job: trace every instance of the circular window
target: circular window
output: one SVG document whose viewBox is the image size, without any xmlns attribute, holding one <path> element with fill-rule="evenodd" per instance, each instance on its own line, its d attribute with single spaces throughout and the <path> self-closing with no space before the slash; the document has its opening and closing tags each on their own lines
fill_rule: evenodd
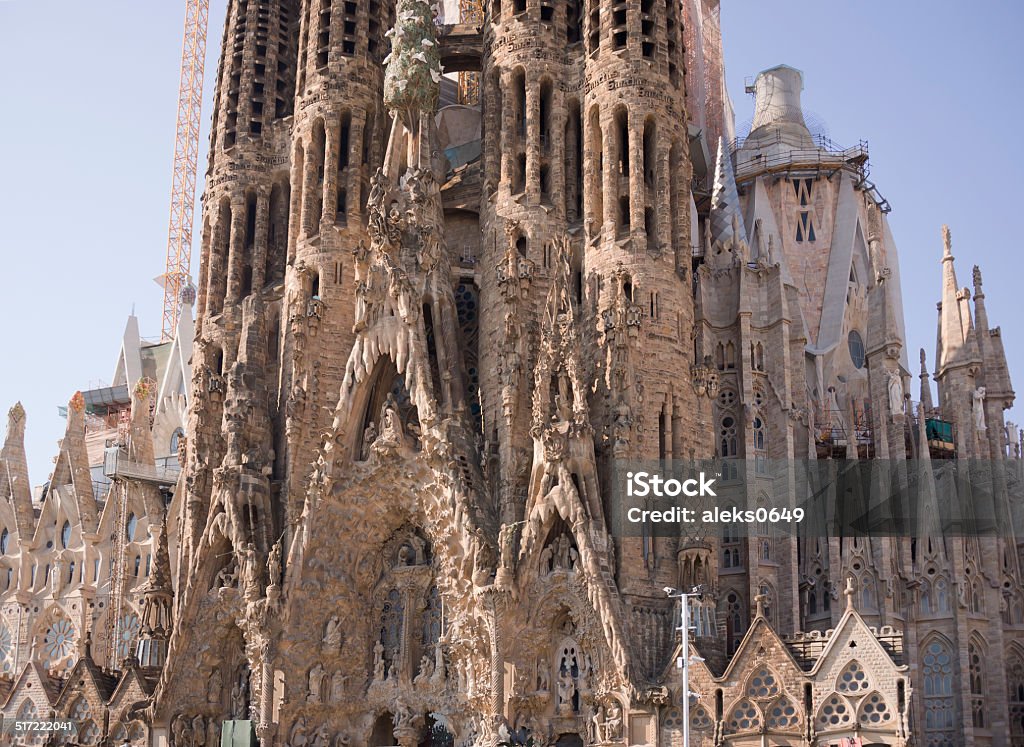
<svg viewBox="0 0 1024 747">
<path fill-rule="evenodd" d="M 865 352 L 863 340 L 859 332 L 855 330 L 851 330 L 848 335 L 848 346 L 851 360 L 857 369 L 863 368 L 865 363 Z"/>
</svg>

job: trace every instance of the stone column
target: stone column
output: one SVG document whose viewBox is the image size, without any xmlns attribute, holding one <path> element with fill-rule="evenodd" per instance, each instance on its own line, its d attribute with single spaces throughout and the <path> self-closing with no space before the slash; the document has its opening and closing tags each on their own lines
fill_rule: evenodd
<svg viewBox="0 0 1024 747">
<path fill-rule="evenodd" d="M 340 124 L 336 116 L 325 120 L 324 168 L 323 191 L 323 209 L 321 215 L 321 223 L 334 224 L 337 220 L 337 199 L 339 184 L 338 166 L 339 160 L 339 144 Z"/>
<path fill-rule="evenodd" d="M 630 233 L 635 236 L 644 235 L 644 228 L 646 197 L 644 174 L 645 165 L 643 148 L 644 118 L 644 113 L 630 111 L 628 118 L 629 141 L 627 145 L 630 160 L 629 169 L 629 185 Z"/>
<path fill-rule="evenodd" d="M 603 206 L 604 217 L 602 230 L 606 239 L 614 239 L 616 233 L 618 206 L 618 157 L 619 138 L 614 117 L 609 111 L 602 111 L 602 122 L 603 172 L 602 176 Z"/>
<path fill-rule="evenodd" d="M 289 177 L 290 197 L 287 243 L 287 264 L 292 264 L 295 260 L 297 240 L 303 229 L 303 223 L 302 219 L 304 204 L 303 194 L 304 194 L 305 175 L 304 171 L 305 151 L 300 140 L 293 154 Z"/>
<path fill-rule="evenodd" d="M 534 82 L 527 76 L 525 80 L 526 110 L 526 128 L 525 149 L 527 161 L 525 191 L 528 197 L 528 204 L 537 204 L 540 199 L 540 171 L 541 149 L 540 139 L 539 84 Z"/>
<path fill-rule="evenodd" d="M 244 243 L 245 237 L 246 203 L 244 195 L 235 195 L 231 201 L 232 217 L 230 231 L 228 259 L 226 303 L 234 304 L 238 302 L 240 293 L 242 272 L 245 250 Z"/>
<path fill-rule="evenodd" d="M 366 111 L 360 108 L 352 112 L 350 116 L 349 133 L 348 182 L 347 186 L 348 192 L 346 208 L 347 221 L 350 226 L 360 225 L 363 207 L 362 200 L 362 184 L 364 177 L 362 159 L 362 148 L 363 138 L 367 136 L 365 131 L 366 121 Z"/>
<path fill-rule="evenodd" d="M 261 187 L 257 196 L 256 217 L 256 223 L 252 261 L 252 291 L 257 292 L 266 284 L 267 255 L 269 250 L 268 243 L 268 238 L 270 218 L 270 199 L 267 189 Z"/>
</svg>

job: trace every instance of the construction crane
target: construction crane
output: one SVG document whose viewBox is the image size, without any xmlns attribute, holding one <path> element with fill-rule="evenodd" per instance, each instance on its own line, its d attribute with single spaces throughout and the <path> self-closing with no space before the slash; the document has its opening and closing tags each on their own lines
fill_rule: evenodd
<svg viewBox="0 0 1024 747">
<path fill-rule="evenodd" d="M 190 265 L 199 137 L 208 22 L 209 0 L 185 0 L 186 9 L 180 75 L 168 237 L 165 271 L 161 277 L 164 290 L 161 341 L 166 341 L 174 337 L 181 311 L 182 293 L 190 283 Z"/>
</svg>

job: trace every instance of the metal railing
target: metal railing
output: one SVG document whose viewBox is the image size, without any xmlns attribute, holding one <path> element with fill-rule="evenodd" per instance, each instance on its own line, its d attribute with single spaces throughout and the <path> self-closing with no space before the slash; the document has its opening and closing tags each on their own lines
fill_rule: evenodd
<svg viewBox="0 0 1024 747">
<path fill-rule="evenodd" d="M 136 480 L 161 485 L 170 486 L 175 484 L 180 474 L 180 467 L 168 460 L 162 460 L 164 465 L 146 464 L 133 461 L 128 458 L 127 452 L 117 447 L 112 447 L 105 450 L 103 471 L 104 475 L 112 479 L 121 479 Z"/>
<path fill-rule="evenodd" d="M 767 171 L 823 168 L 851 168 L 861 180 L 866 180 L 869 172 L 868 165 L 868 142 L 863 140 L 848 148 L 844 148 L 825 136 L 819 135 L 810 136 L 815 147 L 808 148 L 790 147 L 782 138 L 781 133 L 777 133 L 774 140 L 758 140 L 758 147 L 782 146 L 781 150 L 770 155 L 757 153 L 748 158 L 736 157 L 735 177 L 738 182 Z M 736 138 L 730 145 L 730 150 L 734 157 L 750 138 Z"/>
</svg>

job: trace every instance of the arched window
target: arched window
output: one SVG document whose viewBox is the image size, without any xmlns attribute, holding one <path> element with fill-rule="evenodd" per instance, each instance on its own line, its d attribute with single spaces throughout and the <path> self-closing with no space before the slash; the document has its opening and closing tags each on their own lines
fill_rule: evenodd
<svg viewBox="0 0 1024 747">
<path fill-rule="evenodd" d="M 953 660 L 950 648 L 943 639 L 936 637 L 927 642 L 923 648 L 922 668 L 923 698 L 925 709 L 924 730 L 927 744 L 941 744 L 943 738 L 952 740 L 954 734 L 955 708 L 953 693 Z"/>
<path fill-rule="evenodd" d="M 133 567 L 134 568 L 133 573 L 134 577 L 139 577 L 139 575 L 141 564 L 141 555 L 135 555 Z"/>
<path fill-rule="evenodd" d="M 6 555 L 9 549 L 10 535 L 8 530 L 5 526 L 0 534 L 0 554 Z"/>
<path fill-rule="evenodd" d="M 170 440 L 169 452 L 172 456 L 177 454 L 181 438 L 184 436 L 184 432 L 182 428 L 177 428 L 173 433 Z"/>
<path fill-rule="evenodd" d="M 137 519 L 134 513 L 130 513 L 126 523 L 126 537 L 128 541 L 134 541 L 137 525 Z"/>
<path fill-rule="evenodd" d="M 852 363 L 858 369 L 864 368 L 865 363 L 865 350 L 863 340 L 859 332 L 855 330 L 851 330 L 848 335 L 848 348 Z"/>
<path fill-rule="evenodd" d="M 972 723 L 975 728 L 985 728 L 985 683 L 982 662 L 984 657 L 977 642 L 971 641 L 968 646 L 969 683 L 970 687 L 972 712 Z"/>
<path fill-rule="evenodd" d="M 61 535 L 61 544 L 62 548 L 67 549 L 70 543 L 71 535 L 71 525 L 66 519 L 62 526 Z"/>
<path fill-rule="evenodd" d="M 1007 658 L 1007 681 L 1011 736 L 1015 738 L 1012 743 L 1020 743 L 1024 737 L 1024 657 L 1012 649 Z"/>
<path fill-rule="evenodd" d="M 731 413 L 727 413 L 722 416 L 720 423 L 720 456 L 724 458 L 735 458 L 738 454 L 737 424 L 735 418 Z"/>
<path fill-rule="evenodd" d="M 746 621 L 745 606 L 738 592 L 730 590 L 726 595 L 724 601 L 726 621 L 727 643 L 727 653 L 732 654 L 736 651 L 746 630 Z"/>
</svg>

